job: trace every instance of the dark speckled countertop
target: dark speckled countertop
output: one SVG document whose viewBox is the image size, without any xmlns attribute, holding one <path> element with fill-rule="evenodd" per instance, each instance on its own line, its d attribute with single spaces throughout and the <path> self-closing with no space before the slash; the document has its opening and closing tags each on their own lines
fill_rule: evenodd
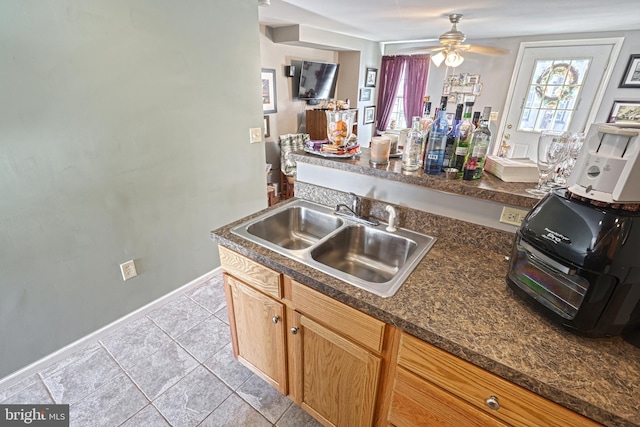
<svg viewBox="0 0 640 427">
<path fill-rule="evenodd" d="M 454 180 L 448 180 L 442 175 L 437 176 L 425 174 L 422 170 L 411 172 L 402 171 L 400 158 L 392 158 L 387 166 L 370 166 L 370 150 L 362 147 L 360 155 L 348 159 L 322 157 L 314 154 L 310 154 L 300 151 L 291 154 L 293 160 L 297 161 L 381 178 L 393 181 L 427 187 L 435 190 L 497 202 L 531 209 L 539 199 L 529 194 L 524 190 L 535 187 L 535 183 L 512 183 L 504 182 L 490 173 L 485 172 L 480 180 L 465 181 L 460 179 Z"/>
<path fill-rule="evenodd" d="M 263 212 L 256 213 L 210 233 L 215 241 L 315 289 L 407 332 L 523 387 L 608 426 L 640 426 L 640 350 L 618 338 L 591 339 L 575 335 L 549 322 L 528 306 L 507 287 L 505 280 L 508 264 L 505 260 L 513 234 L 490 229 L 418 211 L 401 213 L 401 225 L 410 228 L 418 224 L 421 231 L 438 237 L 436 243 L 396 294 L 389 298 L 381 298 L 230 233 L 232 227 Z M 374 200 L 366 207 L 371 214 L 382 210 Z"/>
</svg>

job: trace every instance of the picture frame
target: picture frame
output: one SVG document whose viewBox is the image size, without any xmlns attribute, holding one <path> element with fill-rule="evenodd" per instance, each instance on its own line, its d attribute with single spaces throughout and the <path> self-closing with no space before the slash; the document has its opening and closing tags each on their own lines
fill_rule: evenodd
<svg viewBox="0 0 640 427">
<path fill-rule="evenodd" d="M 364 108 L 363 123 L 364 124 L 370 124 L 375 122 L 375 115 L 376 107 L 374 106 L 369 106 Z"/>
<path fill-rule="evenodd" d="M 371 88 L 361 88 L 360 91 L 359 97 L 359 101 L 369 101 L 371 100 L 372 90 Z"/>
<path fill-rule="evenodd" d="M 631 54 L 628 63 L 618 88 L 640 88 L 640 54 Z"/>
<path fill-rule="evenodd" d="M 640 126 L 640 101 L 614 101 L 607 123 L 612 123 L 626 125 Z"/>
<path fill-rule="evenodd" d="M 263 118 L 264 122 L 263 123 L 264 137 L 266 138 L 270 136 L 270 120 L 268 115 L 264 115 Z"/>
<path fill-rule="evenodd" d="M 262 93 L 263 113 L 266 114 L 276 113 L 277 109 L 275 69 L 268 69 L 264 68 L 261 69 L 262 89 Z"/>
<path fill-rule="evenodd" d="M 378 69 L 376 68 L 371 68 L 367 67 L 366 69 L 365 82 L 365 87 L 375 87 L 376 85 Z"/>
</svg>

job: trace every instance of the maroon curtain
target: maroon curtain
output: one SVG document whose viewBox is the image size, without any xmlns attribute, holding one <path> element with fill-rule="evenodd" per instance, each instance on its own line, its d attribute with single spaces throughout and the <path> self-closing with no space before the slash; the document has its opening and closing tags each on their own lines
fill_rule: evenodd
<svg viewBox="0 0 640 427">
<path fill-rule="evenodd" d="M 412 123 L 412 117 L 417 116 L 421 117 L 423 112 L 423 107 L 424 97 L 426 93 L 426 88 L 430 56 L 428 55 L 413 55 L 405 59 L 406 66 L 405 70 L 404 91 L 404 112 L 407 124 Z"/>
<path fill-rule="evenodd" d="M 377 106 L 377 133 L 380 134 L 385 131 L 390 121 L 391 114 L 399 86 L 399 83 L 402 76 L 403 67 L 408 56 L 405 55 L 401 56 L 383 56 L 381 63 L 380 71 L 378 99 Z"/>
</svg>

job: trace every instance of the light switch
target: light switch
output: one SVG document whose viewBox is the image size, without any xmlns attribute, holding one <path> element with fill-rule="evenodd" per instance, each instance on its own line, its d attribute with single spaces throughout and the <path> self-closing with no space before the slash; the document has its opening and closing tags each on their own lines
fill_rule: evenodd
<svg viewBox="0 0 640 427">
<path fill-rule="evenodd" d="M 258 143 L 262 142 L 262 135 L 263 131 L 262 128 L 250 128 L 250 143 Z"/>
</svg>

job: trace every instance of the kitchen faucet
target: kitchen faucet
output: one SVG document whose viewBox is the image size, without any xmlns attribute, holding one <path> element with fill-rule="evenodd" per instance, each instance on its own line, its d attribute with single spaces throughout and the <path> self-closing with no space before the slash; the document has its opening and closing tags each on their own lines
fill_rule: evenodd
<svg viewBox="0 0 640 427">
<path fill-rule="evenodd" d="M 377 226 L 380 222 L 374 218 L 369 218 L 369 219 L 362 217 L 361 212 L 361 199 L 354 193 L 348 193 L 353 199 L 351 207 L 343 203 L 339 203 L 336 207 L 334 213 L 337 215 L 353 219 L 357 222 L 366 224 L 367 225 Z"/>
</svg>

